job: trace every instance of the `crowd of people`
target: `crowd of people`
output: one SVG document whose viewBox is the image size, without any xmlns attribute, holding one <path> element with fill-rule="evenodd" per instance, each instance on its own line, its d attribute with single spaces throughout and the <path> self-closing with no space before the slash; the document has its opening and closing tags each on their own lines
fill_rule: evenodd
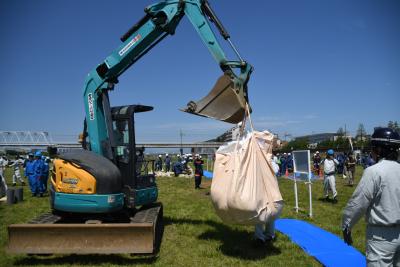
<svg viewBox="0 0 400 267">
<path fill-rule="evenodd" d="M 277 177 L 293 172 L 293 157 L 291 153 L 285 153 L 279 154 L 281 153 L 274 153 L 272 157 L 273 167 L 274 165 L 274 171 Z"/>
<path fill-rule="evenodd" d="M 170 154 L 165 154 L 164 159 L 160 153 L 157 158 L 155 164 L 155 171 L 163 171 L 167 173 L 171 171 L 173 172 L 175 176 L 179 176 L 179 175 L 184 173 L 192 176 L 192 171 L 187 164 L 192 161 L 194 166 L 195 189 L 200 189 L 201 182 L 203 174 L 203 168 L 204 162 L 201 155 L 196 154 L 194 158 L 190 155 L 183 155 L 177 154 L 174 163 L 169 155 Z"/>
<path fill-rule="evenodd" d="M 39 150 L 34 153 L 29 153 L 26 158 L 17 155 L 13 161 L 5 157 L 4 156 L 0 157 L 0 172 L 1 186 L 3 189 L 3 194 L 6 192 L 8 187 L 6 182 L 5 175 L 4 171 L 7 166 L 13 169 L 12 186 L 16 186 L 18 182 L 22 186 L 26 185 L 24 178 L 27 179 L 30 189 L 32 196 L 37 196 L 42 197 L 47 192 L 47 188 L 49 173 L 49 168 L 50 158 L 43 155 Z M 23 169 L 23 177 L 21 174 L 21 169 Z"/>
<path fill-rule="evenodd" d="M 322 158 L 318 150 L 313 156 L 313 166 L 315 174 L 324 176 L 324 200 L 329 200 L 329 192 L 332 193 L 333 203 L 337 203 L 337 194 L 335 180 L 335 174 L 339 174 L 348 181 L 348 186 L 353 186 L 356 165 L 361 165 L 365 170 L 356 188 L 343 211 L 342 222 L 343 237 L 346 244 L 353 244 L 351 230 L 360 219 L 365 216 L 367 224 L 366 235 L 366 258 L 367 266 L 400 266 L 400 154 L 400 137 L 399 133 L 389 128 L 376 128 L 371 137 L 371 152 L 362 154 L 342 153 L 336 153 L 330 148 L 326 153 L 326 157 Z M 273 163 L 279 164 L 279 158 L 273 155 Z M 281 165 L 278 173 L 283 174 Z"/>
<path fill-rule="evenodd" d="M 367 225 L 366 238 L 367 243 L 366 250 L 367 266 L 400 266 L 400 165 L 399 160 L 400 134 L 388 128 L 377 128 L 371 138 L 372 153 L 357 154 L 337 152 L 332 149 L 327 150 L 325 156 L 321 156 L 319 152 L 315 152 L 312 158 L 313 170 L 318 176 L 323 176 L 324 200 L 330 200 L 329 194 L 332 194 L 332 203 L 338 203 L 338 193 L 336 189 L 336 174 L 342 175 L 348 182 L 349 186 L 353 187 L 356 165 L 361 165 L 365 170 L 356 188 L 344 209 L 342 220 L 343 237 L 347 244 L 352 244 L 351 230 L 361 217 L 366 216 Z M 25 185 L 20 169 L 24 168 L 23 174 L 28 181 L 33 196 L 42 196 L 47 190 L 47 185 L 49 174 L 49 158 L 42 155 L 40 151 L 29 153 L 27 159 L 17 156 L 13 162 L 4 157 L 0 157 L 0 173 L 1 183 L 7 188 L 4 175 L 5 167 L 13 168 L 12 185 L 15 186 L 19 183 Z M 172 171 L 177 175 L 183 172 L 191 158 L 177 154 L 176 161 L 172 163 L 170 155 L 166 154 L 164 158 L 159 154 L 155 165 L 156 171 Z M 272 166 L 277 177 L 293 172 L 293 157 L 291 153 L 272 154 Z M 193 160 L 195 189 L 199 189 L 201 184 L 204 162 L 200 155 L 196 154 Z M 274 224 L 256 228 L 255 234 L 258 239 L 268 233 L 268 237 L 263 242 L 274 238 Z"/>
</svg>

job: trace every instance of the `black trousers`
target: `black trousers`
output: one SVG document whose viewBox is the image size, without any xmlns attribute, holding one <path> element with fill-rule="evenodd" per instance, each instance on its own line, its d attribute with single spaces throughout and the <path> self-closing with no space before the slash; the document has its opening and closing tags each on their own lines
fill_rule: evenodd
<svg viewBox="0 0 400 267">
<path fill-rule="evenodd" d="M 201 175 L 195 174 L 195 188 L 199 188 L 201 183 L 202 177 Z"/>
</svg>

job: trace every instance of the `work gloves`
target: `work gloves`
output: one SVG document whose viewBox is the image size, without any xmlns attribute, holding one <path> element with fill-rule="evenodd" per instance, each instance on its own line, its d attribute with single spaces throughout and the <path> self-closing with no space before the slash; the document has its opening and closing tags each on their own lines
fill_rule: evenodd
<svg viewBox="0 0 400 267">
<path fill-rule="evenodd" d="M 353 242 L 351 234 L 351 230 L 347 227 L 346 226 L 343 230 L 343 234 L 344 242 L 349 245 L 352 245 Z"/>
</svg>

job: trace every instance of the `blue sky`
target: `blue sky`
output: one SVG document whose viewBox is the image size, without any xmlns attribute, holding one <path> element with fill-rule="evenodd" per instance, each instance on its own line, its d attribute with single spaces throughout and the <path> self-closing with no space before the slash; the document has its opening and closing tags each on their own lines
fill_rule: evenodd
<svg viewBox="0 0 400 267">
<path fill-rule="evenodd" d="M 260 130 L 268 129 L 282 136 L 286 132 L 295 136 L 312 133 L 333 132 L 344 125 L 354 135 L 359 123 L 363 123 L 369 133 L 375 126 L 384 125 L 390 120 L 400 121 L 400 2 L 395 0 L 315 0 L 235 1 L 209 0 L 212 6 L 230 34 L 242 57 L 253 65 L 255 69 L 249 83 L 250 102 L 253 108 L 252 117 L 256 128 Z M 57 137 L 64 136 L 74 137 L 81 131 L 84 114 L 82 93 L 85 75 L 120 45 L 119 37 L 144 15 L 144 7 L 155 2 L 146 0 L 124 1 L 87 0 L 83 1 L 15 0 L 0 2 L 0 74 L 1 82 L 0 93 L 0 130 L 45 130 Z M 230 128 L 230 124 L 190 115 L 177 110 L 191 100 L 196 100 L 206 95 L 222 73 L 188 21 L 184 17 L 174 36 L 168 37 L 120 77 L 120 82 L 110 96 L 112 105 L 145 104 L 155 106 L 154 111 L 138 115 L 137 123 L 138 141 L 179 141 L 179 130 L 184 132 L 184 141 L 196 141 L 209 139 Z M 230 58 L 234 58 L 227 45 L 223 44 Z"/>
</svg>

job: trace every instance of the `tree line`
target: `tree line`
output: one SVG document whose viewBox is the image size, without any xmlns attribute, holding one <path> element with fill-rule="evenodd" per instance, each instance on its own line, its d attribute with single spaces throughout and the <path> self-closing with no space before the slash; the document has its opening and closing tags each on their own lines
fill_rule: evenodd
<svg viewBox="0 0 400 267">
<path fill-rule="evenodd" d="M 337 131 L 335 140 L 327 140 L 320 142 L 314 146 L 311 144 L 307 138 L 298 138 L 290 141 L 279 150 L 283 151 L 299 150 L 306 149 L 319 150 L 323 151 L 331 148 L 340 151 L 351 151 L 351 145 L 348 137 L 348 133 L 341 126 Z M 355 137 L 351 137 L 352 144 L 354 150 L 358 149 L 363 150 L 370 151 L 370 134 L 368 134 L 363 124 L 361 122 L 358 126 Z M 400 134 L 400 129 L 398 121 L 389 121 L 386 126 L 396 131 Z"/>
</svg>

